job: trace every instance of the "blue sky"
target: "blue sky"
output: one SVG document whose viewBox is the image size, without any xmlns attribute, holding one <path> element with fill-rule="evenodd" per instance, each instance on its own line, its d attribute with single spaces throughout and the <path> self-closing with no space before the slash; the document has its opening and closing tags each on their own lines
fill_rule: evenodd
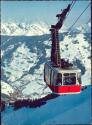
<svg viewBox="0 0 92 125">
<path fill-rule="evenodd" d="M 67 1 L 69 0 L 65 1 L 2 1 L 1 4 L 1 20 L 7 22 L 11 21 L 22 22 L 35 22 L 39 20 L 44 21 L 50 24 L 55 24 L 57 19 L 55 18 L 56 14 L 61 12 L 61 9 L 63 9 L 67 7 L 68 3 L 71 3 L 71 1 Z M 85 8 L 88 4 L 90 2 L 86 1 L 81 1 L 77 0 L 77 1 L 74 7 L 68 17 L 66 21 L 65 20 L 65 25 L 68 26 L 72 25 L 72 24 Z M 89 7 L 80 19 L 76 25 L 80 25 L 82 22 L 82 24 L 87 22 L 90 17 L 91 13 L 90 15 L 90 7 Z"/>
</svg>

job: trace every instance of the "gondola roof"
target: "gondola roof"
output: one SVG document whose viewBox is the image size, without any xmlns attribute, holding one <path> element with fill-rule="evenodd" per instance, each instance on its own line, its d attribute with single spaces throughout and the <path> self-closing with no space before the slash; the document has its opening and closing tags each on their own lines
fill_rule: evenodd
<svg viewBox="0 0 92 125">
<path fill-rule="evenodd" d="M 67 67 L 68 68 L 55 67 L 51 65 L 51 61 L 45 63 L 50 67 L 50 68 L 56 72 L 61 73 L 67 73 L 65 72 L 69 73 L 80 72 L 82 71 L 75 66 Z"/>
</svg>

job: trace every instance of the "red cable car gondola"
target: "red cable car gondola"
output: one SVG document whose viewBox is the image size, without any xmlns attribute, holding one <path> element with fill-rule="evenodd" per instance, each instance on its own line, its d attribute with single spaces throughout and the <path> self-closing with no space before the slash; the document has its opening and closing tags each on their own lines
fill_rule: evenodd
<svg viewBox="0 0 92 125">
<path fill-rule="evenodd" d="M 62 27 L 64 19 L 66 18 L 67 12 L 69 12 L 70 8 L 70 3 L 67 8 L 63 10 L 61 14 L 57 14 L 60 15 L 55 17 L 58 17 L 58 23 L 55 25 L 51 25 L 51 30 L 50 28 L 51 33 L 52 41 L 51 60 L 52 61 L 50 61 L 46 63 L 45 62 L 44 71 L 44 80 L 49 87 L 52 91 L 53 92 L 59 94 L 71 94 L 80 93 L 81 91 L 81 73 L 80 69 L 79 69 L 63 59 L 60 58 L 59 40 L 58 36 L 58 32 L 61 27 Z"/>
<path fill-rule="evenodd" d="M 81 91 L 81 73 L 80 69 L 79 69 L 75 67 L 63 68 L 53 67 L 50 62 L 49 62 L 45 64 L 44 69 L 44 80 L 49 87 L 54 93 L 63 94 L 67 94 L 80 93 Z"/>
</svg>

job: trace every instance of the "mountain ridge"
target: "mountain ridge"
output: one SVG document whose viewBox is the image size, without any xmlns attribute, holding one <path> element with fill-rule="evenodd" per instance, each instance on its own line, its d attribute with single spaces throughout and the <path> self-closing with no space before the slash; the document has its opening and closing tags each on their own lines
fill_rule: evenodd
<svg viewBox="0 0 92 125">
<path fill-rule="evenodd" d="M 37 35 L 50 34 L 49 28 L 50 30 L 50 25 L 47 24 L 47 23 L 40 21 L 41 22 L 33 23 L 23 23 L 9 22 L 2 22 L 1 25 L 1 35 L 8 35 L 13 36 L 13 35 L 17 36 L 17 35 L 32 36 Z M 90 33 L 91 31 L 91 24 L 89 21 L 88 23 L 74 28 L 72 28 L 72 32 L 75 32 L 80 33 L 78 32 L 87 33 L 87 32 Z M 64 24 L 62 28 L 60 31 L 60 33 L 63 32 L 67 32 L 68 30 L 68 29 Z"/>
</svg>

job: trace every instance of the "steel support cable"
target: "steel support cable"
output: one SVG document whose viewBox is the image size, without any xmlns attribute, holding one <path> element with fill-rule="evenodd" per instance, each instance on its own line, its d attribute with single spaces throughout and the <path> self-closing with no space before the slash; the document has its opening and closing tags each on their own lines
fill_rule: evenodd
<svg viewBox="0 0 92 125">
<path fill-rule="evenodd" d="M 71 7 L 67 15 L 66 16 L 65 21 L 66 19 L 67 18 L 69 14 L 76 2 L 76 0 L 72 0 L 71 5 L 70 3 Z"/>
<path fill-rule="evenodd" d="M 73 2 L 71 8 L 72 9 L 74 5 L 77 0 L 73 0 Z"/>
<path fill-rule="evenodd" d="M 87 24 L 90 20 L 90 19 L 86 22 L 84 23 Z M 78 32 L 78 34 L 82 33 L 80 32 L 82 31 Z"/>
<path fill-rule="evenodd" d="M 68 16 L 70 12 L 74 6 L 76 2 L 76 0 L 75 1 L 73 0 L 71 4 L 71 7 L 69 12 L 66 17 L 68 17 Z"/>
<path fill-rule="evenodd" d="M 86 24 L 92 19 L 90 19 L 86 22 L 84 23 Z M 66 33 L 65 34 L 71 33 L 70 32 L 70 31 Z M 78 34 L 82 33 L 80 32 L 82 31 L 78 32 Z M 71 31 L 72 31 L 72 30 L 71 29 Z M 75 31 L 75 33 L 76 33 L 76 32 Z"/>
<path fill-rule="evenodd" d="M 72 27 L 71 25 L 69 29 L 68 27 L 68 30 L 72 30 L 71 29 L 76 23 L 83 14 L 87 9 L 89 7 L 90 3 L 89 3 L 82 13 L 80 15 L 72 25 Z"/>
</svg>

